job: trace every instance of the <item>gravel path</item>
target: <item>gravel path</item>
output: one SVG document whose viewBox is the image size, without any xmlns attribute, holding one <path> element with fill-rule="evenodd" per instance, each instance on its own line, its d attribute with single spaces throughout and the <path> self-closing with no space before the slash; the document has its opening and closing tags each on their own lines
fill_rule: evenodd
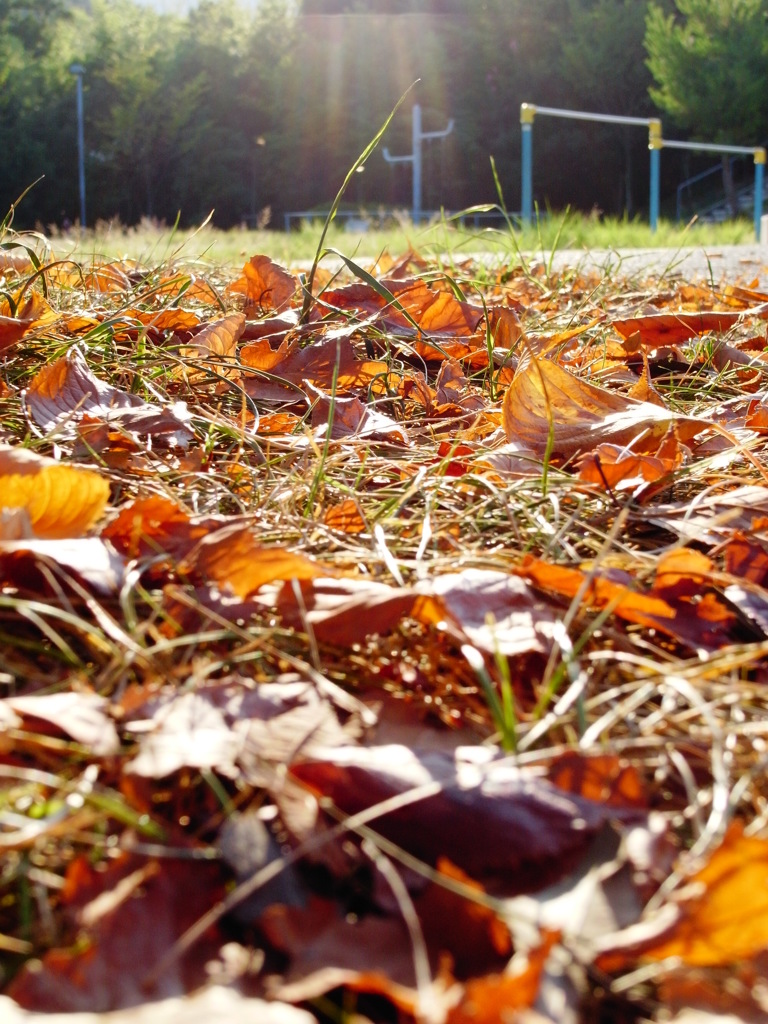
<svg viewBox="0 0 768 1024">
<path fill-rule="evenodd" d="M 757 279 L 757 289 L 768 290 L 768 245 L 755 245 L 699 247 L 675 249 L 571 250 L 557 251 L 552 259 L 552 268 L 558 270 L 569 267 L 589 269 L 596 268 L 619 278 L 633 279 L 650 275 L 687 281 L 691 283 L 702 282 L 720 286 L 737 283 L 744 285 L 751 284 Z M 539 255 L 531 254 L 529 258 L 548 262 L 549 254 Z"/>
</svg>

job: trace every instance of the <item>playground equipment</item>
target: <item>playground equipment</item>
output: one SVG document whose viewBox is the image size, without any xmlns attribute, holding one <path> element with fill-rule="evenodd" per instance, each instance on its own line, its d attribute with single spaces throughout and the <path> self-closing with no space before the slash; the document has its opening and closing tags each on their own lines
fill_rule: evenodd
<svg viewBox="0 0 768 1024">
<path fill-rule="evenodd" d="M 660 153 L 662 148 L 678 149 L 725 154 L 749 154 L 753 156 L 755 169 L 754 192 L 754 224 L 755 236 L 759 241 L 762 214 L 764 173 L 766 150 L 762 147 L 751 147 L 668 140 L 663 138 L 661 121 L 657 118 L 629 117 L 539 106 L 522 102 L 520 113 L 522 136 L 521 171 L 522 177 L 522 216 L 525 223 L 531 224 L 533 212 L 533 186 L 532 133 L 535 115 L 552 116 L 575 120 L 647 127 L 648 132 L 650 156 L 650 182 L 649 217 L 651 230 L 655 231 L 658 225 L 660 180 Z"/>
<path fill-rule="evenodd" d="M 453 129 L 454 121 L 450 119 L 446 128 L 440 131 L 423 132 L 421 128 L 421 106 L 415 103 L 412 109 L 412 150 L 410 154 L 397 156 L 392 156 L 386 147 L 382 150 L 384 158 L 389 164 L 410 162 L 413 166 L 413 183 L 412 218 L 414 223 L 419 223 L 422 215 L 422 141 L 429 139 L 442 138 L 450 134 Z"/>
</svg>

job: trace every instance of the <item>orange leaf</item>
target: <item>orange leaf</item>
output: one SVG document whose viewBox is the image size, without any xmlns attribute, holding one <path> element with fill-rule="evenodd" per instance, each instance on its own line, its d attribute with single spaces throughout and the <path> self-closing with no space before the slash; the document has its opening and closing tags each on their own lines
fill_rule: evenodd
<svg viewBox="0 0 768 1024">
<path fill-rule="evenodd" d="M 300 350 L 285 342 L 275 351 L 265 338 L 242 347 L 240 360 L 244 365 L 273 375 L 300 387 L 305 380 L 329 393 L 335 386 L 336 394 L 346 393 L 354 389 L 367 387 L 376 377 L 386 374 L 389 369 L 384 361 L 358 360 L 349 339 L 326 339 Z M 296 397 L 296 389 L 287 387 L 279 382 L 258 377 L 246 380 L 245 388 L 252 397 Z"/>
<path fill-rule="evenodd" d="M 11 306 L 7 299 L 0 304 L 0 351 L 12 346 L 28 333 L 40 327 L 46 326 L 56 321 L 60 317 L 41 296 L 34 292 L 15 310 L 15 315 L 11 315 Z"/>
<path fill-rule="evenodd" d="M 221 530 L 211 536 L 204 538 L 185 560 L 181 567 L 183 572 L 196 572 L 205 579 L 227 587 L 243 600 L 255 593 L 262 585 L 276 581 L 303 580 L 336 575 L 333 569 L 305 556 L 280 547 L 267 547 L 260 544 L 251 530 L 237 525 Z"/>
<path fill-rule="evenodd" d="M 326 512 L 324 519 L 325 524 L 331 529 L 348 534 L 357 534 L 365 532 L 367 528 L 365 521 L 354 499 L 347 499 L 329 508 Z"/>
<path fill-rule="evenodd" d="M 26 402 L 32 417 L 45 430 L 52 431 L 61 424 L 76 422 L 86 416 L 117 424 L 140 435 L 166 435 L 169 444 L 186 445 L 193 433 L 187 424 L 188 415 L 182 402 L 169 409 L 145 402 L 140 396 L 118 389 L 96 377 L 77 348 L 73 348 L 63 357 L 43 367 L 34 378 L 26 393 Z"/>
<path fill-rule="evenodd" d="M 672 421 L 676 423 L 686 439 L 708 428 L 707 424 L 645 402 L 636 402 L 622 395 L 599 388 L 575 376 L 551 361 L 530 356 L 521 365 L 505 395 L 503 406 L 503 424 L 507 437 L 542 457 L 547 450 L 551 431 L 553 441 L 552 454 L 567 458 L 583 451 L 590 451 L 603 441 L 626 446 L 642 436 L 646 444 L 652 439 L 660 442 Z"/>
<path fill-rule="evenodd" d="M 80 536 L 93 526 L 103 513 L 109 496 L 109 482 L 94 471 L 60 463 L 25 450 L 0 446 L 0 506 L 25 510 L 34 533 L 40 538 L 59 538 Z"/>
<path fill-rule="evenodd" d="M 694 337 L 711 332 L 725 332 L 751 315 L 763 319 L 768 319 L 768 303 L 742 311 L 708 312 L 661 314 L 655 314 L 621 320 L 612 321 L 613 327 L 625 340 L 638 334 L 643 345 L 673 345 Z"/>
<path fill-rule="evenodd" d="M 102 538 L 108 540 L 125 558 L 136 559 L 156 558 L 161 552 L 177 558 L 183 557 L 200 541 L 212 532 L 221 529 L 225 521 L 219 517 L 192 517 L 179 505 L 167 498 L 156 496 L 150 496 L 137 500 L 122 508 L 119 513 L 102 532 Z"/>
<path fill-rule="evenodd" d="M 229 286 L 229 293 L 244 294 L 246 303 L 246 314 L 283 310 L 289 306 L 297 288 L 297 282 L 295 278 L 265 255 L 256 255 L 244 266 L 242 276 Z"/>
<path fill-rule="evenodd" d="M 182 348 L 180 353 L 183 358 L 193 361 L 197 360 L 205 367 L 211 369 L 215 375 L 227 377 L 231 380 L 239 377 L 240 372 L 236 365 L 236 357 L 237 343 L 243 333 L 245 325 L 245 316 L 241 313 L 235 313 L 223 318 L 209 322 L 193 336 L 190 345 Z M 208 378 L 204 370 L 195 372 L 193 369 L 189 374 L 189 379 L 197 381 Z"/>
<path fill-rule="evenodd" d="M 685 592 L 681 595 L 675 590 L 662 588 L 645 594 L 636 592 L 624 585 L 597 575 L 589 581 L 582 598 L 583 607 L 604 608 L 611 606 L 614 615 L 627 621 L 654 628 L 698 650 L 716 649 L 738 638 L 729 633 L 736 625 L 735 616 L 711 594 L 706 594 L 694 603 Z M 551 564 L 528 557 L 516 572 L 536 586 L 570 599 L 575 598 L 588 578 L 581 570 Z M 693 588 L 700 593 L 700 585 Z"/>
<path fill-rule="evenodd" d="M 515 1011 L 532 1007 L 538 997 L 542 972 L 551 950 L 560 938 L 559 932 L 546 932 L 541 945 L 529 953 L 525 965 L 513 973 L 497 974 L 471 980 L 467 982 L 459 1005 L 449 1012 L 446 1024 L 503 1024 L 516 1019 Z"/>
<path fill-rule="evenodd" d="M 677 898 L 674 921 L 653 935 L 653 921 L 647 922 L 648 935 L 633 942 L 630 932 L 625 943 L 618 943 L 598 957 L 596 966 L 611 973 L 639 960 L 658 961 L 677 956 L 690 967 L 717 967 L 752 958 L 768 949 L 768 840 L 744 835 L 742 825 L 737 822 L 730 827 L 721 845 L 712 855 L 708 863 L 693 876 Z"/>
<path fill-rule="evenodd" d="M 574 751 L 568 751 L 553 761 L 548 772 L 549 781 L 564 790 L 610 806 L 644 808 L 648 807 L 648 799 L 636 769 L 613 755 L 600 755 L 586 757 Z"/>
<path fill-rule="evenodd" d="M 584 455 L 579 462 L 578 476 L 581 481 L 594 484 L 603 488 L 607 486 L 613 491 L 631 491 L 638 495 L 646 490 L 648 484 L 663 479 L 680 467 L 683 462 L 683 450 L 672 433 L 671 444 L 664 441 L 658 451 L 669 452 L 665 456 L 635 453 L 615 444 L 599 444 L 595 450 Z"/>
</svg>

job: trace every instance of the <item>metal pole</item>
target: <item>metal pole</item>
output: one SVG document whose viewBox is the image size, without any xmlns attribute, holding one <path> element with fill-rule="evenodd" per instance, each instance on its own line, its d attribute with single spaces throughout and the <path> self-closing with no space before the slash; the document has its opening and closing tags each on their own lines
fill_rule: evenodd
<svg viewBox="0 0 768 1024">
<path fill-rule="evenodd" d="M 521 209 L 523 221 L 526 225 L 530 225 L 532 221 L 533 210 L 532 187 L 532 140 L 533 122 L 537 108 L 533 104 L 522 103 L 520 115 L 522 136 L 521 141 Z"/>
<path fill-rule="evenodd" d="M 413 207 L 412 218 L 414 224 L 419 224 L 421 216 L 422 172 L 422 154 L 421 145 L 422 141 L 421 122 L 421 108 L 419 104 L 414 104 L 412 111 L 412 144 L 413 166 L 413 182 L 412 203 Z"/>
<path fill-rule="evenodd" d="M 413 166 L 413 193 L 412 198 L 413 204 L 412 217 L 414 223 L 419 223 L 421 218 L 422 166 L 422 154 L 421 147 L 424 139 L 444 138 L 453 130 L 454 122 L 451 118 L 445 129 L 439 131 L 421 132 L 421 110 L 420 105 L 414 104 L 412 112 L 412 150 L 410 154 L 399 156 L 392 156 L 386 147 L 382 150 L 384 159 L 389 163 L 410 162 Z"/>
<path fill-rule="evenodd" d="M 764 170 L 766 159 L 766 150 L 762 147 L 755 150 L 754 157 L 755 170 L 754 185 L 754 227 L 756 239 L 759 243 L 761 240 L 761 227 L 763 204 Z"/>
<path fill-rule="evenodd" d="M 650 182 L 649 217 L 651 233 L 657 231 L 659 212 L 660 180 L 660 154 L 663 143 L 661 121 L 653 118 L 649 123 Z"/>
<path fill-rule="evenodd" d="M 70 73 L 76 76 L 77 129 L 78 155 L 78 172 L 80 215 L 80 230 L 84 231 L 86 224 L 86 200 L 85 167 L 84 130 L 83 95 L 82 78 L 86 68 L 81 64 L 72 64 L 69 69 Z"/>
</svg>

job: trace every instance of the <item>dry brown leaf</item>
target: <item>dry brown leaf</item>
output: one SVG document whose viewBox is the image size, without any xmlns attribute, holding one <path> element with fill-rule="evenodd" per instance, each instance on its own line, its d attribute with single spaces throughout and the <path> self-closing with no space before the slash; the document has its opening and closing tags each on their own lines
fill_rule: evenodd
<svg viewBox="0 0 768 1024">
<path fill-rule="evenodd" d="M 220 865 L 200 860 L 150 860 L 125 854 L 93 868 L 86 856 L 77 858 L 69 865 L 65 886 L 59 898 L 82 941 L 48 951 L 41 959 L 22 969 L 5 991 L 22 1007 L 48 1012 L 106 1011 L 130 1007 L 147 1002 L 145 979 L 176 939 L 220 898 L 223 889 Z M 166 971 L 153 992 L 162 999 L 196 990 L 205 976 L 205 964 L 215 956 L 224 940 L 216 927 L 211 930 Z"/>
<path fill-rule="evenodd" d="M 209 379 L 210 373 L 219 378 L 223 377 L 231 381 L 239 379 L 240 371 L 236 363 L 237 344 L 243 333 L 245 326 L 245 316 L 241 313 L 235 313 L 223 318 L 210 321 L 194 334 L 189 345 L 181 348 L 180 353 L 181 357 L 193 364 L 200 363 L 203 369 L 197 370 L 194 365 L 187 370 L 188 379 L 193 382 Z"/>
<path fill-rule="evenodd" d="M 325 524 L 331 529 L 344 533 L 353 535 L 364 533 L 368 528 L 356 501 L 350 498 L 328 508 L 324 517 Z"/>
<path fill-rule="evenodd" d="M 449 1011 L 446 1024 L 504 1024 L 507 1020 L 514 1024 L 517 1011 L 532 1007 L 538 998 L 543 970 L 553 946 L 559 941 L 559 932 L 544 933 L 541 944 L 527 955 L 526 962 L 513 971 L 471 980 L 466 985 L 458 1006 Z"/>
<path fill-rule="evenodd" d="M 673 421 L 677 426 L 681 439 L 686 440 L 708 428 L 705 422 L 681 415 L 648 402 L 635 402 L 625 396 L 599 388 L 575 376 L 548 359 L 538 359 L 531 355 L 518 369 L 505 395 L 503 405 L 503 423 L 507 438 L 543 457 L 551 446 L 551 454 L 565 459 L 590 450 L 605 442 L 627 446 L 642 439 L 644 445 L 654 444 L 657 448 Z"/>
<path fill-rule="evenodd" d="M 277 581 L 304 580 L 335 575 L 334 570 L 306 556 L 278 546 L 270 547 L 261 544 L 252 530 L 239 525 L 232 525 L 204 538 L 181 563 L 180 570 L 185 573 L 193 574 L 227 588 L 242 600 L 252 595 L 263 585 Z"/>
<path fill-rule="evenodd" d="M 105 698 L 95 692 L 67 692 L 11 697 L 1 703 L 26 720 L 25 728 L 29 731 L 34 731 L 34 718 L 47 723 L 85 747 L 96 757 L 104 757 L 119 753 L 120 741 L 113 721 L 108 713 L 109 703 Z"/>
<path fill-rule="evenodd" d="M 627 586 L 597 574 L 590 576 L 580 570 L 529 558 L 516 570 L 521 576 L 543 590 L 560 595 L 570 600 L 581 594 L 582 608 L 610 608 L 613 614 L 626 621 L 657 629 L 696 650 L 715 650 L 725 645 L 744 640 L 736 616 L 711 593 L 701 594 L 701 585 L 694 582 L 688 587 L 663 586 L 645 593 L 633 591 Z"/>
<path fill-rule="evenodd" d="M 59 314 L 55 312 L 45 299 L 35 292 L 31 292 L 13 312 L 7 299 L 0 303 L 0 351 L 10 347 L 20 340 L 27 334 L 41 327 L 47 326 L 59 320 Z"/>
<path fill-rule="evenodd" d="M 642 961 L 678 958 L 686 965 L 694 967 L 722 966 L 749 959 L 768 950 L 768 840 L 744 835 L 742 823 L 735 822 L 703 868 L 694 874 L 658 919 L 652 919 L 615 936 L 615 943 L 608 940 L 596 962 L 598 967 L 612 973 Z"/>
<path fill-rule="evenodd" d="M 768 304 L 764 303 L 758 306 L 742 311 L 706 311 L 693 313 L 687 312 L 653 314 L 633 318 L 612 320 L 611 325 L 625 340 L 638 335 L 643 345 L 654 346 L 674 345 L 694 337 L 712 332 L 725 332 L 751 315 L 761 319 L 768 319 Z"/>
<path fill-rule="evenodd" d="M 63 357 L 44 367 L 35 377 L 26 392 L 25 399 L 31 416 L 40 427 L 49 432 L 66 428 L 87 414 L 92 418 L 118 424 L 127 430 L 138 435 L 155 435 L 171 445 L 186 446 L 192 437 L 187 407 L 181 402 L 168 409 L 147 402 L 137 395 L 117 389 L 96 377 L 77 348 L 73 348 Z"/>
<path fill-rule="evenodd" d="M 635 453 L 624 447 L 612 444 L 601 444 L 581 457 L 578 466 L 578 476 L 581 481 L 619 492 L 630 491 L 637 500 L 657 490 L 647 486 L 659 481 L 666 481 L 670 475 L 682 466 L 689 452 L 679 444 L 674 424 L 669 430 L 654 454 Z"/>
<path fill-rule="evenodd" d="M 345 814 L 355 814 L 398 795 L 413 794 L 400 808 L 378 816 L 368 824 L 378 833 L 427 863 L 434 864 L 443 856 L 478 881 L 491 881 L 508 895 L 537 891 L 570 873 L 605 822 L 612 817 L 643 818 L 635 807 L 624 810 L 566 792 L 550 782 L 539 769 L 517 767 L 482 747 L 463 747 L 454 753 L 439 751 L 419 751 L 396 745 L 369 748 L 343 747 L 292 765 L 291 774 L 314 792 L 328 798 Z"/>
<path fill-rule="evenodd" d="M 0 446 L 0 507 L 7 509 L 25 509 L 33 534 L 40 538 L 54 538 L 77 537 L 85 533 L 101 518 L 109 497 L 109 482 L 94 470 L 60 463 L 27 450 Z"/>
<path fill-rule="evenodd" d="M 298 285 L 296 278 L 265 255 L 256 255 L 251 258 L 249 262 L 244 265 L 242 275 L 227 289 L 231 293 L 245 295 L 246 315 L 250 320 L 258 315 L 273 311 L 282 311 L 290 305 Z"/>
<path fill-rule="evenodd" d="M 324 391 L 343 395 L 357 389 L 367 389 L 374 379 L 387 373 L 388 367 L 384 361 L 358 360 L 349 339 L 322 339 L 303 349 L 284 341 L 275 351 L 265 339 L 245 345 L 241 350 L 241 361 L 244 366 L 263 371 L 290 383 L 293 387 L 286 386 L 279 381 L 253 376 L 246 379 L 244 387 L 253 398 L 297 398 L 305 380 Z"/>
</svg>

